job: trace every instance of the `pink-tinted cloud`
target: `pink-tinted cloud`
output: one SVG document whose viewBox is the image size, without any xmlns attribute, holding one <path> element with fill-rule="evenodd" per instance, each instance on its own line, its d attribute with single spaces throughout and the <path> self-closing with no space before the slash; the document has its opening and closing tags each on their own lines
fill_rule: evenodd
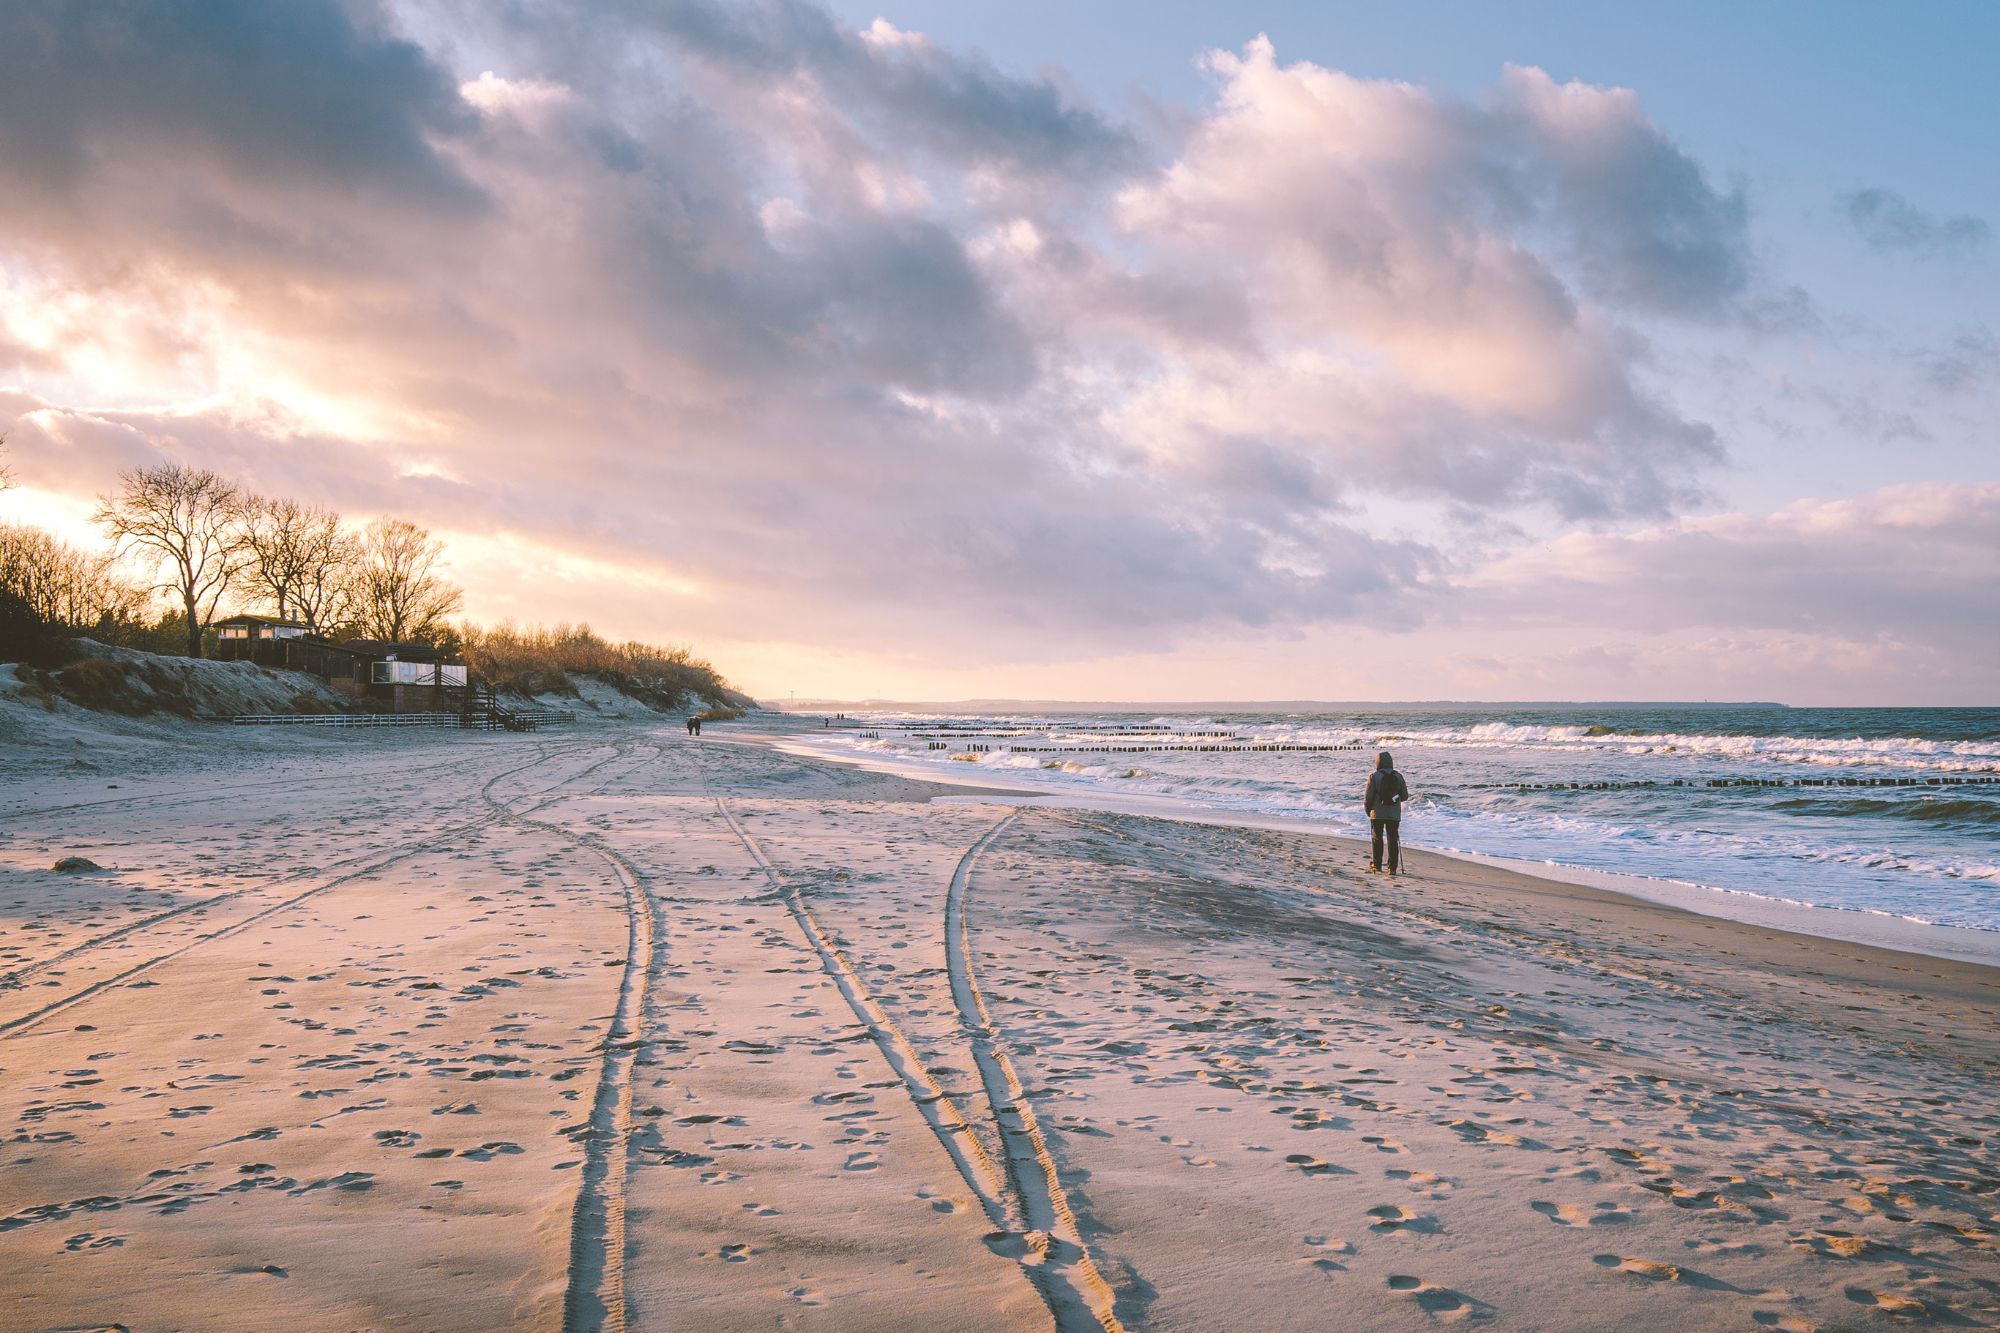
<svg viewBox="0 0 2000 1333">
<path fill-rule="evenodd" d="M 30 2 L 0 13 L 0 380 L 23 386 L 0 401 L 23 481 L 48 493 L 91 495 L 134 462 L 177 457 L 360 515 L 394 511 L 485 546 L 513 610 L 549 568 L 547 619 L 614 613 L 620 631 L 867 647 L 893 641 L 945 659 L 975 651 L 1025 661 L 1171 648 L 1201 636 L 1351 622 L 1391 595 L 1416 615 L 1449 615 L 1486 556 L 1550 525 L 1652 523 L 1697 504 L 1724 448 L 1712 428 L 1677 403 L 1650 360 L 1654 331 L 1748 320 L 1759 293 L 1742 191 L 1719 186 L 1647 116 L 1636 95 L 1511 68 L 1476 102 L 1282 59 L 1267 41 L 1208 57 L 1216 100 L 1168 130 L 1124 124 L 1052 76 L 1020 77 L 882 23 L 857 32 L 797 0 L 561 8 L 156 3 L 92 8 Z M 633 581 L 592 596 L 586 581 L 624 567 Z"/>
<path fill-rule="evenodd" d="M 2000 618 L 1979 612 L 2000 605 L 2000 487 L 1985 483 L 1910 483 L 1838 501 L 1800 500 L 1769 514 L 1728 514 L 1694 517 L 1626 533 L 1575 534 L 1497 562 L 1457 591 L 1458 614 L 1471 623 L 1669 632 L 1765 633 L 1821 642 L 1822 648 L 1860 658 L 1887 652 L 1907 671 L 1960 677 L 1987 672 L 2000 652 Z"/>
</svg>

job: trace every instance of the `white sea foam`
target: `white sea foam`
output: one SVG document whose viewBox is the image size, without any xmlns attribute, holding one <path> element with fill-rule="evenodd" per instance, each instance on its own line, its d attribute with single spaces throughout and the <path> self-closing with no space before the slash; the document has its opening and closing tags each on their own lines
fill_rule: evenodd
<svg viewBox="0 0 2000 1333">
<path fill-rule="evenodd" d="M 920 715 L 870 716 L 871 737 L 835 732 L 816 744 L 894 758 L 921 768 L 992 773 L 994 783 L 1049 791 L 1163 799 L 1206 810 L 1302 820 L 1338 833 L 1366 834 L 1359 787 L 1376 747 L 1395 748 L 1417 788 L 1404 831 L 1417 844 L 1605 872 L 1626 871 L 1765 899 L 2000 930 L 2000 857 L 1994 856 L 1991 822 L 2000 818 L 2000 788 L 1952 786 L 1953 814 L 1919 821 L 1898 816 L 1933 793 L 1896 788 L 1709 788 L 1710 781 L 1809 782 L 1826 778 L 1962 780 L 2000 771 L 2000 727 L 1985 722 L 1972 738 L 1895 735 L 1761 735 L 1681 726 L 1614 731 L 1589 720 L 1484 719 L 1439 711 L 1386 717 L 1176 715 L 952 719 L 987 734 L 947 737 L 945 749 L 932 749 Z M 1360 752 L 1112 749 L 1174 745 L 1348 745 Z"/>
</svg>

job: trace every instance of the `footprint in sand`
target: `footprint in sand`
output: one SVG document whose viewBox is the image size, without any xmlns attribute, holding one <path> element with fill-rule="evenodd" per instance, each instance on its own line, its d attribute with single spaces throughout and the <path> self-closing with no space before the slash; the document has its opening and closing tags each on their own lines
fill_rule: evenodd
<svg viewBox="0 0 2000 1333">
<path fill-rule="evenodd" d="M 121 1247 L 125 1245 L 125 1237 L 116 1235 L 106 1235 L 100 1236 L 90 1232 L 84 1232 L 68 1238 L 63 1242 L 65 1251 L 73 1253 Z"/>
<path fill-rule="evenodd" d="M 1676 1266 L 1644 1259 L 1620 1256 L 1613 1254 L 1600 1254 L 1592 1257 L 1597 1266 L 1630 1274 L 1651 1282 L 1662 1282 L 1677 1281 L 1681 1279 L 1681 1270 Z"/>
<path fill-rule="evenodd" d="M 1441 1230 L 1435 1219 L 1428 1216 L 1421 1216 L 1397 1205 L 1387 1204 L 1367 1209 L 1367 1216 L 1376 1219 L 1371 1225 L 1371 1230 L 1383 1233 L 1406 1230 L 1422 1234 L 1434 1234 Z"/>
<path fill-rule="evenodd" d="M 849 1155 L 843 1164 L 843 1169 L 856 1172 L 865 1172 L 877 1169 L 880 1164 L 879 1156 L 872 1151 L 861 1151 Z"/>
<path fill-rule="evenodd" d="M 1287 1163 L 1296 1166 L 1303 1174 L 1311 1176 L 1355 1174 L 1348 1169 L 1307 1154 L 1291 1154 L 1284 1159 Z"/>
<path fill-rule="evenodd" d="M 1399 1274 L 1388 1277 L 1386 1284 L 1391 1291 L 1411 1296 L 1422 1310 L 1434 1319 L 1452 1321 L 1489 1319 L 1495 1313 L 1492 1308 L 1462 1293 L 1427 1282 L 1416 1276 Z"/>
<path fill-rule="evenodd" d="M 1788 1242 L 1791 1246 L 1828 1258 L 1850 1259 L 1876 1255 L 1889 1255 L 1901 1252 L 1896 1247 L 1883 1245 L 1864 1236 L 1840 1231 L 1826 1231 L 1792 1236 Z"/>
<path fill-rule="evenodd" d="M 811 1307 L 817 1307 L 826 1304 L 826 1299 L 822 1293 L 806 1287 L 801 1286 L 790 1289 L 787 1294 L 804 1306 Z"/>
<path fill-rule="evenodd" d="M 1405 1152 L 1407 1146 L 1397 1140 L 1380 1136 L 1364 1136 L 1362 1142 L 1372 1145 L 1380 1152 L 1395 1154 Z"/>
<path fill-rule="evenodd" d="M 303 1195 L 325 1188 L 331 1188 L 344 1191 L 366 1191 L 374 1186 L 374 1173 L 351 1171 L 328 1178 L 319 1179 L 288 1191 L 293 1196 Z"/>
<path fill-rule="evenodd" d="M 1346 1117 L 1327 1113 L 1316 1109 L 1308 1108 L 1291 1112 L 1290 1117 L 1296 1130 L 1346 1129 L 1352 1124 Z M 1380 1143 L 1380 1138 L 1369 1141 Z"/>
<path fill-rule="evenodd" d="M 1590 1219 L 1579 1209 L 1573 1206 L 1545 1201 L 1532 1201 L 1529 1207 L 1559 1225 L 1566 1226 L 1588 1225 Z"/>
<path fill-rule="evenodd" d="M 1528 1142 L 1515 1135 L 1465 1120 L 1457 1120 L 1444 1123 L 1467 1142 L 1490 1144 L 1500 1146 L 1522 1146 Z M 1529 1142 L 1528 1146 L 1539 1146 Z"/>
<path fill-rule="evenodd" d="M 488 1161 L 499 1155 L 513 1155 L 522 1153 L 526 1150 L 517 1144 L 504 1141 L 496 1141 L 483 1144 L 477 1148 L 459 1151 L 459 1157 L 476 1161 Z"/>
<path fill-rule="evenodd" d="M 1389 1169 L 1384 1173 L 1388 1179 L 1407 1182 L 1413 1190 L 1425 1193 L 1429 1199 L 1443 1199 L 1455 1188 L 1455 1182 L 1432 1172 L 1412 1169 Z"/>
<path fill-rule="evenodd" d="M 1922 1301 L 1885 1292 L 1879 1292 L 1856 1286 L 1850 1286 L 1844 1289 L 1844 1294 L 1850 1302 L 1879 1309 L 1892 1315 L 1922 1318 L 1928 1315 L 1928 1309 Z"/>
<path fill-rule="evenodd" d="M 1779 1312 L 1759 1310 L 1752 1313 L 1752 1320 L 1758 1327 L 1781 1330 L 1781 1333 L 1816 1333 L 1816 1326 L 1804 1319 Z"/>
<path fill-rule="evenodd" d="M 1968 1247 L 1989 1250 L 2000 1249 L 2000 1243 L 1995 1242 L 2000 1233 L 1977 1226 L 1956 1224 L 1938 1220 L 1926 1220 L 1921 1224 L 1926 1228 L 1943 1234 Z"/>
</svg>

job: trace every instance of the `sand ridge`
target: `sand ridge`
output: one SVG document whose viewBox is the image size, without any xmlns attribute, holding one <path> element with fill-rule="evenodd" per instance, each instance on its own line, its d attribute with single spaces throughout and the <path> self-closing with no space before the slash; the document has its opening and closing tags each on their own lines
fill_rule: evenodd
<svg viewBox="0 0 2000 1333">
<path fill-rule="evenodd" d="M 9 1327 L 256 1328 L 993 1328 L 1850 1327 L 1999 1322 L 2000 987 L 1990 970 L 1741 926 L 1421 853 L 1401 881 L 1364 874 L 1359 849 L 1333 840 L 1122 815 L 930 801 L 942 788 L 784 755 L 745 739 L 598 726 L 526 737 L 442 737 L 295 756 L 264 777 L 177 761 L 134 791 L 21 777 L 0 785 L 0 1262 L 0 1322 Z M 68 851 L 111 867 L 97 876 L 47 872 Z"/>
</svg>

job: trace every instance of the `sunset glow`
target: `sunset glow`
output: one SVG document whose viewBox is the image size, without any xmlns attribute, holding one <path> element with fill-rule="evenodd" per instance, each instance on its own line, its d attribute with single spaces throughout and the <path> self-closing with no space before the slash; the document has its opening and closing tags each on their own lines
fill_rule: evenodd
<svg viewBox="0 0 2000 1333">
<path fill-rule="evenodd" d="M 1645 33 L 1597 59 L 1550 18 L 1468 40 L 1451 69 L 1413 57 L 1419 12 L 1336 27 L 1306 12 L 1163 20 L 1147 41 L 1182 43 L 1139 89 L 1109 17 L 1051 19 L 1045 38 L 931 5 L 887 13 L 799 4 L 664 4 L 603 14 L 402 4 L 168 7 L 146 22 L 81 7 L 1 17 L 0 420 L 17 480 L 0 516 L 89 541 L 88 509 L 122 469 L 172 459 L 365 520 L 395 513 L 443 535 L 473 618 L 587 622 L 610 636 L 693 643 L 753 694 L 930 698 L 1738 697 L 1892 703 L 1973 701 L 1993 694 L 2000 598 L 1991 179 L 1972 131 L 1886 97 L 1881 143 L 1841 142 L 1840 112 L 1806 138 L 1773 89 L 1740 88 L 1742 115 L 1719 120 L 1701 68 L 1645 54 Z M 1894 38 L 1930 53 L 1980 44 L 1940 28 Z M 1820 53 L 1829 83 L 1863 59 L 1860 43 Z"/>
</svg>

